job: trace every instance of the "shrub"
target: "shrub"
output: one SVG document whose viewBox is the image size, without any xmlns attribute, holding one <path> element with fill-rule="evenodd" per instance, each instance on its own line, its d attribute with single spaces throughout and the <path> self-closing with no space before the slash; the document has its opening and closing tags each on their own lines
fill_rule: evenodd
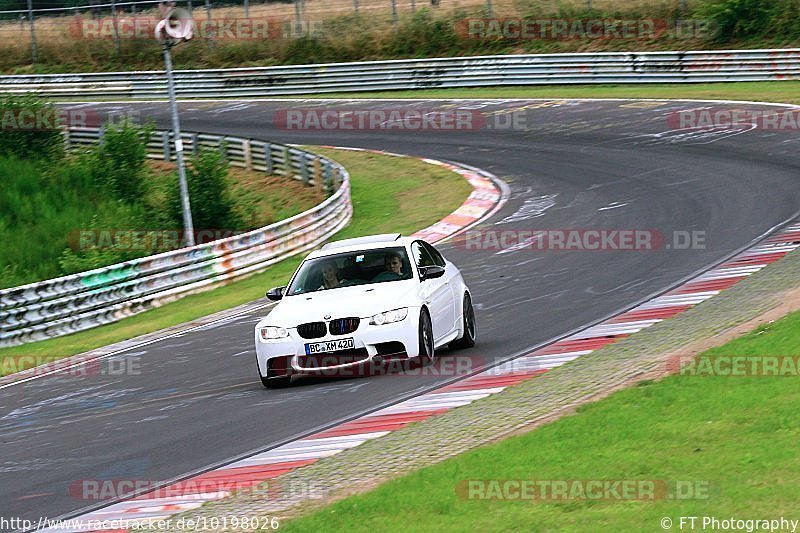
<svg viewBox="0 0 800 533">
<path fill-rule="evenodd" d="M 718 0 L 707 4 L 700 9 L 711 24 L 715 31 L 713 38 L 718 41 L 727 41 L 736 38 L 750 37 L 763 34 L 767 29 L 772 13 L 772 4 L 774 0 Z"/>
<path fill-rule="evenodd" d="M 203 150 L 187 165 L 187 181 L 194 228 L 199 229 L 214 229 L 237 230 L 242 229 L 243 223 L 236 211 L 231 191 L 232 187 L 228 176 L 229 170 L 228 163 L 223 154 L 223 150 Z M 168 206 L 172 221 L 178 228 L 183 226 L 180 193 L 176 177 L 173 185 L 168 192 Z"/>
<path fill-rule="evenodd" d="M 460 44 L 460 40 L 451 21 L 444 19 L 435 19 L 428 9 L 418 9 L 409 20 L 399 27 L 398 31 L 386 43 L 384 53 L 389 56 L 418 57 L 441 55 L 453 50 L 457 50 Z"/>
<path fill-rule="evenodd" d="M 97 182 L 103 186 L 116 198 L 132 204 L 141 202 L 145 187 L 146 170 L 145 165 L 146 153 L 146 139 L 150 138 L 151 128 L 138 125 L 128 120 L 124 120 L 116 124 L 106 124 L 102 143 L 92 149 L 91 153 L 92 167 L 92 175 Z"/>
<path fill-rule="evenodd" d="M 52 159 L 61 157 L 63 153 L 63 140 L 61 130 L 58 124 L 58 114 L 56 108 L 50 103 L 45 101 L 34 95 L 26 94 L 21 95 L 8 94 L 0 96 L 0 155 L 11 155 L 22 159 L 29 158 L 35 159 L 39 158 Z"/>
</svg>

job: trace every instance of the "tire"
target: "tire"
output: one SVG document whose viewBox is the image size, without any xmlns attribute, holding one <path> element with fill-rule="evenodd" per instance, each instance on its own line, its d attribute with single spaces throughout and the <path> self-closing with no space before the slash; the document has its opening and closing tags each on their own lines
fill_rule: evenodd
<svg viewBox="0 0 800 533">
<path fill-rule="evenodd" d="M 423 308 L 420 313 L 418 336 L 418 342 L 419 350 L 416 363 L 420 366 L 430 366 L 434 361 L 435 353 L 434 340 L 432 328 L 432 323 L 427 309 Z"/>
<path fill-rule="evenodd" d="M 462 316 L 463 314 L 462 325 L 463 333 L 461 337 L 449 343 L 449 346 L 454 349 L 460 349 L 469 348 L 475 346 L 476 332 L 476 325 L 474 311 L 469 293 L 464 293 Z"/>
<path fill-rule="evenodd" d="M 262 384 L 265 388 L 270 389 L 276 389 L 285 388 L 289 386 L 291 382 L 291 375 L 285 376 L 269 377 L 265 377 L 261 375 L 260 370 L 257 363 L 257 370 Z"/>
</svg>

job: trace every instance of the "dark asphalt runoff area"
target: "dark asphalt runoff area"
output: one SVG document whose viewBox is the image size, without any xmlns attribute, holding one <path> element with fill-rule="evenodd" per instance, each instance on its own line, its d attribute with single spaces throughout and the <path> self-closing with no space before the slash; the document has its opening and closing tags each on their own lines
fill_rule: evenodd
<svg viewBox="0 0 800 533">
<path fill-rule="evenodd" d="M 473 250 L 444 243 L 440 248 L 461 270 L 473 293 L 478 325 L 478 346 L 456 354 L 441 350 L 442 359 L 467 356 L 486 363 L 514 354 L 623 308 L 728 255 L 800 208 L 800 134 L 796 131 L 778 131 L 741 127 L 711 131 L 675 131 L 670 116 L 681 109 L 784 109 L 771 106 L 632 101 L 402 101 L 302 100 L 249 102 L 182 102 L 182 128 L 279 142 L 361 147 L 460 162 L 487 170 L 507 181 L 512 193 L 506 205 L 479 228 L 490 230 L 593 229 L 656 230 L 671 244 L 673 232 L 704 232 L 704 246 L 638 251 L 593 251 Z M 263 448 L 449 379 L 452 375 L 395 374 L 321 382 L 306 380 L 286 390 L 264 390 L 256 373 L 253 326 L 262 316 L 250 314 L 125 352 L 106 364 L 128 372 L 90 372 L 85 376 L 49 376 L 0 389 L 0 516 L 33 519 L 63 515 L 98 503 L 75 489 L 84 480 L 168 480 L 258 448 Z M 403 129 L 305 130 L 277 128 L 272 118 L 288 109 L 379 110 L 471 110 L 486 123 L 478 129 L 419 131 Z M 109 114 L 132 110 L 139 119 L 153 118 L 161 128 L 169 126 L 165 103 L 83 105 Z M 502 127 L 516 115 L 516 130 Z"/>
</svg>

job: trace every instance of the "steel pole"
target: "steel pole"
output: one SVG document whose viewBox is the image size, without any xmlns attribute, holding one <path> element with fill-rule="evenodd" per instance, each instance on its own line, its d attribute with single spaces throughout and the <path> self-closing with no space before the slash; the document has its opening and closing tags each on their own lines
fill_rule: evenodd
<svg viewBox="0 0 800 533">
<path fill-rule="evenodd" d="M 178 173 L 182 209 L 185 240 L 187 246 L 194 246 L 195 242 L 188 187 L 186 176 L 183 154 L 183 146 L 181 137 L 175 90 L 170 48 L 173 44 L 167 40 L 163 45 L 163 51 L 167 80 L 167 85 L 173 133 L 174 143 Z"/>
<path fill-rule="evenodd" d="M 27 4 L 28 10 L 28 14 L 30 26 L 31 46 L 31 51 L 32 63 L 37 63 L 37 49 L 35 33 L 34 20 L 34 15 L 33 11 L 32 0 L 28 0 Z"/>
</svg>

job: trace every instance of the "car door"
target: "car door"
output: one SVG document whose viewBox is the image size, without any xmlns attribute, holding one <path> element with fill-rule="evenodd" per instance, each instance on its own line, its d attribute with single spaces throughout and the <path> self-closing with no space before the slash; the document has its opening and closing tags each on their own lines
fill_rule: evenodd
<svg viewBox="0 0 800 533">
<path fill-rule="evenodd" d="M 443 277 L 450 287 L 452 300 L 453 315 L 454 321 L 453 328 L 456 329 L 459 327 L 458 320 L 462 310 L 462 300 L 460 290 L 461 285 L 460 280 L 460 275 L 458 270 L 453 264 L 448 262 L 434 246 L 424 241 L 420 241 L 429 253 L 436 265 L 444 267 L 446 269 Z"/>
<path fill-rule="evenodd" d="M 437 341 L 453 331 L 455 322 L 455 316 L 453 304 L 453 294 L 447 271 L 444 276 L 438 278 L 430 279 L 421 282 L 420 293 L 430 312 L 433 326 L 434 339 Z M 434 259 L 421 241 L 414 241 L 411 246 L 412 255 L 419 273 L 419 268 L 436 265 Z"/>
</svg>

